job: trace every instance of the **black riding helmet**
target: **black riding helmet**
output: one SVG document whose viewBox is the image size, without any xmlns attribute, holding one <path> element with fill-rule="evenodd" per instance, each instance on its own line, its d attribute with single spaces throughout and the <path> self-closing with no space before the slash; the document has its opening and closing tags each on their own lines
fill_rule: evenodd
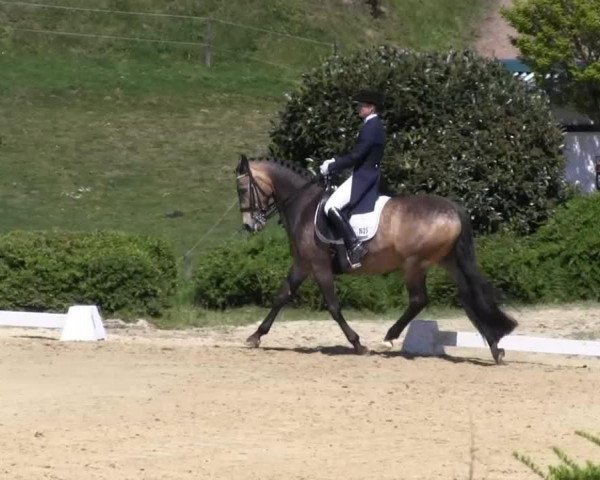
<svg viewBox="0 0 600 480">
<path fill-rule="evenodd" d="M 383 94 L 374 90 L 365 89 L 361 90 L 353 96 L 352 100 L 357 103 L 362 103 L 374 105 L 378 108 L 382 108 L 385 100 Z"/>
</svg>

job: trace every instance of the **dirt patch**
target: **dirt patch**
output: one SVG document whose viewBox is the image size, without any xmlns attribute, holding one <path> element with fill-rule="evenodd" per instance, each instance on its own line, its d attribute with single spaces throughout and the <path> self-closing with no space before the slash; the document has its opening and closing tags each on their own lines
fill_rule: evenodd
<svg viewBox="0 0 600 480">
<path fill-rule="evenodd" d="M 110 328 L 106 343 L 60 343 L 55 332 L 0 329 L 0 477 L 14 479 L 335 479 L 467 479 L 472 468 L 476 479 L 508 480 L 537 478 L 511 456 L 514 450 L 530 455 L 542 466 L 555 461 L 549 447 L 559 445 L 578 460 L 599 458 L 597 448 L 572 433 L 576 430 L 600 432 L 600 407 L 597 396 L 600 374 L 600 359 L 507 352 L 507 366 L 493 366 L 488 351 L 449 349 L 449 358 L 405 358 L 396 351 L 359 357 L 352 354 L 334 321 L 276 323 L 260 349 L 245 349 L 242 342 L 256 326 L 213 330 L 161 331 L 148 327 Z M 586 307 L 534 309 L 514 312 L 521 322 L 520 333 L 592 338 L 600 331 L 600 307 Z M 366 344 L 376 349 L 390 322 L 351 322 Z M 441 321 L 442 329 L 472 330 L 463 317 Z"/>
<path fill-rule="evenodd" d="M 512 0 L 490 0 L 493 5 L 490 8 L 488 13 L 480 25 L 474 48 L 480 54 L 487 57 L 493 57 L 501 59 L 514 58 L 518 56 L 519 50 L 510 43 L 510 36 L 516 36 L 517 32 L 508 24 L 500 14 L 500 8 L 512 5 Z"/>
</svg>

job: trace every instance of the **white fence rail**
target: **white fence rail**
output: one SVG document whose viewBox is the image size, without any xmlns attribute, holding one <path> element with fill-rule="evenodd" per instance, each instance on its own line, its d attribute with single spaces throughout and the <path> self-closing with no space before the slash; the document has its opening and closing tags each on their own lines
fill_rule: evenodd
<svg viewBox="0 0 600 480">
<path fill-rule="evenodd" d="M 76 305 L 69 308 L 67 313 L 63 314 L 57 313 L 32 312 L 14 311 L 0 311 L 0 327 L 34 328 L 57 329 L 62 329 L 60 341 L 93 341 L 106 339 L 106 334 L 103 322 L 97 307 L 88 305 Z"/>
<path fill-rule="evenodd" d="M 445 354 L 444 347 L 480 348 L 488 349 L 488 345 L 478 333 L 470 332 L 439 331 L 437 321 L 413 320 L 409 326 L 403 345 L 402 350 L 407 353 L 417 355 L 432 356 Z M 509 351 L 515 351 L 573 355 L 600 356 L 600 341 L 539 337 L 520 335 L 509 335 L 500 340 L 499 347 Z"/>
</svg>

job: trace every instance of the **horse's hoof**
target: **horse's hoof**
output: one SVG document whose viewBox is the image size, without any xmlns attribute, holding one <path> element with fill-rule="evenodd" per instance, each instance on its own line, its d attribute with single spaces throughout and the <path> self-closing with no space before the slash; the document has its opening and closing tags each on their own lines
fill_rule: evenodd
<svg viewBox="0 0 600 480">
<path fill-rule="evenodd" d="M 246 342 L 245 342 L 248 347 L 254 348 L 258 348 L 260 345 L 260 338 L 258 338 L 254 336 L 251 336 L 247 338 Z"/>
<path fill-rule="evenodd" d="M 393 349 L 393 341 L 389 340 L 385 340 L 381 342 L 381 345 L 382 349 L 388 351 Z"/>
<path fill-rule="evenodd" d="M 505 364 L 503 360 L 505 355 L 505 350 L 501 348 L 497 348 L 492 352 L 496 364 L 499 365 Z"/>
<path fill-rule="evenodd" d="M 359 346 L 355 346 L 355 353 L 358 355 L 368 355 L 370 352 L 369 348 L 365 346 L 361 345 L 357 345 Z"/>
</svg>

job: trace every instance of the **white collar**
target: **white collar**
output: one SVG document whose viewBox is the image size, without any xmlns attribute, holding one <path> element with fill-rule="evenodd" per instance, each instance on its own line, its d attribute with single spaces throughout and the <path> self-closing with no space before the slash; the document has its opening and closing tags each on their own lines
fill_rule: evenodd
<svg viewBox="0 0 600 480">
<path fill-rule="evenodd" d="M 377 114 L 375 113 L 369 115 L 365 118 L 363 123 L 366 123 L 373 118 L 377 117 Z"/>
</svg>

